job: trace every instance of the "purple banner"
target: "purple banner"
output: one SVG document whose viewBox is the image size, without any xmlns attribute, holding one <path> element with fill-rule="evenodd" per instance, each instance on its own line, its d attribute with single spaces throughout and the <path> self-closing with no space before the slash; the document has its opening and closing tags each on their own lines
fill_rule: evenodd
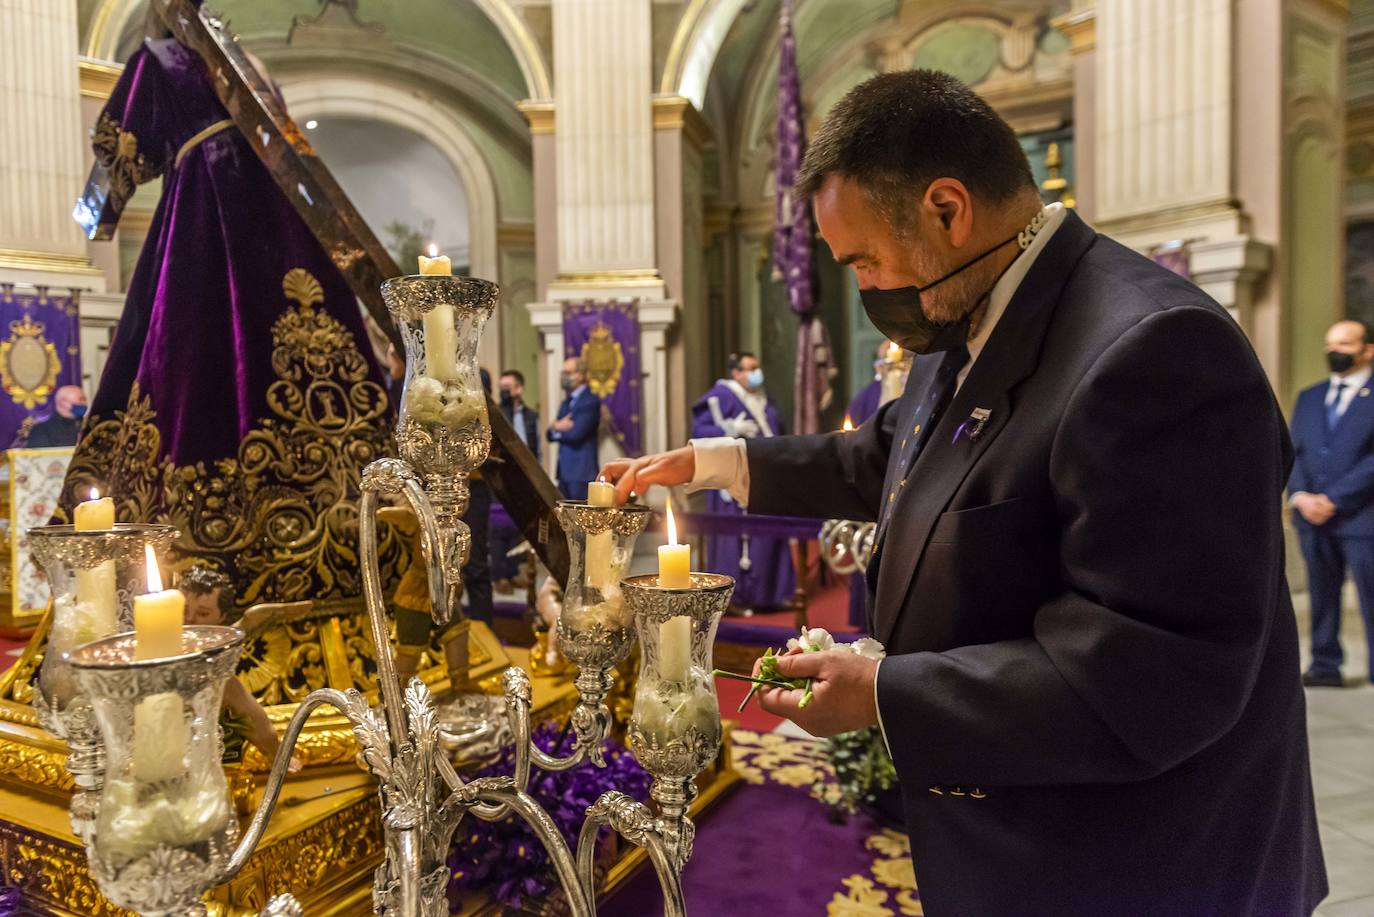
<svg viewBox="0 0 1374 917">
<path fill-rule="evenodd" d="M 0 449 L 13 445 L 35 423 L 51 416 L 54 410 L 53 394 L 61 385 L 81 385 L 79 341 L 79 290 L 52 293 L 45 286 L 19 292 L 13 284 L 0 284 L 0 388 Z"/>
<path fill-rule="evenodd" d="M 641 455 L 643 450 L 641 410 L 642 406 L 640 338 L 637 314 L 637 301 L 602 302 L 565 302 L 563 310 L 563 325 L 565 356 L 582 358 L 586 364 L 590 389 L 601 398 L 603 418 L 627 454 L 633 456 Z"/>
</svg>

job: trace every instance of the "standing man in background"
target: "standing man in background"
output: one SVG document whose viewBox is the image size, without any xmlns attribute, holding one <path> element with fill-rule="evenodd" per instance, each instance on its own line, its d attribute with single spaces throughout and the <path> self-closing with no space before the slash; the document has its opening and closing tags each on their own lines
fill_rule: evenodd
<svg viewBox="0 0 1374 917">
<path fill-rule="evenodd" d="M 597 476 L 599 469 L 597 446 L 601 409 L 601 400 L 587 385 L 588 378 L 585 363 L 577 357 L 568 357 L 563 364 L 561 382 L 565 397 L 561 404 L 555 421 L 547 432 L 548 441 L 559 444 L 557 463 L 557 478 L 560 491 L 569 500 L 587 500 L 589 482 Z"/>
<path fill-rule="evenodd" d="M 1370 384 L 1374 347 L 1366 324 L 1347 319 L 1331 326 L 1324 339 L 1330 378 L 1300 392 L 1292 418 L 1292 435 L 1296 458 L 1289 481 L 1290 503 L 1307 567 L 1311 608 L 1312 662 L 1302 681 L 1310 687 L 1342 687 L 1343 650 L 1340 642 L 1341 596 L 1347 568 L 1355 580 L 1370 650 L 1369 658 L 1374 666 L 1374 404 Z"/>
<path fill-rule="evenodd" d="M 537 461 L 542 457 L 538 435 L 539 422 L 537 412 L 523 402 L 525 380 L 522 373 L 515 369 L 508 369 L 501 374 L 499 381 L 499 402 L 502 413 L 515 430 L 519 439 L 532 453 Z M 521 568 L 519 561 L 508 556 L 509 551 L 525 539 L 517 528 L 504 523 L 492 527 L 490 534 L 492 575 L 497 591 L 510 592 Z"/>
<path fill-rule="evenodd" d="M 53 397 L 54 412 L 46 419 L 34 425 L 30 431 L 25 445 L 29 448 L 66 447 L 76 446 L 84 416 L 87 411 L 87 397 L 82 389 L 75 385 L 66 385 L 58 388 Z"/>
<path fill-rule="evenodd" d="M 730 357 L 728 378 L 718 380 L 694 405 L 692 436 L 696 438 L 733 437 L 748 440 L 772 438 L 785 432 L 780 411 L 764 389 L 764 373 L 755 354 L 744 352 Z M 781 607 L 792 598 L 795 588 L 795 576 L 788 542 L 784 540 L 752 537 L 746 534 L 720 534 L 706 539 L 707 569 L 712 572 L 730 575 L 737 581 L 732 601 L 738 608 L 750 610 Z M 713 490 L 707 496 L 707 510 L 712 513 L 743 516 L 746 509 L 725 490 Z"/>
</svg>

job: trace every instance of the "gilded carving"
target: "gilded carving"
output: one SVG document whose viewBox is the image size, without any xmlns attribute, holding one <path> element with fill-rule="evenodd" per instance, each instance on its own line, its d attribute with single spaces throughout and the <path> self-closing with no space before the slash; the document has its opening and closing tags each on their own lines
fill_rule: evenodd
<svg viewBox="0 0 1374 917">
<path fill-rule="evenodd" d="M 171 523 L 183 533 L 176 546 L 181 557 L 237 569 L 241 608 L 263 602 L 289 602 L 362 592 L 357 562 L 359 468 L 391 451 L 387 393 L 373 381 L 351 332 L 318 306 L 324 295 L 318 280 L 302 269 L 293 269 L 283 277 L 283 296 L 293 302 L 273 324 L 271 365 L 277 378 L 266 391 L 270 415 L 241 439 L 237 455 L 214 463 L 177 466 L 161 455 L 161 439 L 152 402 L 135 384 L 125 409 L 111 416 L 94 418 L 69 469 L 63 502 L 69 504 L 94 484 L 117 495 L 120 519 Z M 409 556 L 390 526 L 380 528 L 379 537 L 384 581 L 391 581 Z M 281 685 L 282 695 L 304 694 L 299 685 Z M 258 646 L 261 653 L 278 653 L 280 640 L 271 647 Z"/>
<path fill-rule="evenodd" d="M 161 174 L 161 169 L 151 166 L 139 148 L 137 137 L 130 132 L 122 130 L 118 121 L 107 112 L 102 111 L 93 130 L 92 141 L 95 158 L 107 169 L 112 194 L 122 200 L 128 200 L 134 193 L 137 186 Z"/>
<path fill-rule="evenodd" d="M 76 786 L 65 766 L 67 753 L 19 743 L 11 740 L 0 741 L 0 776 L 31 786 L 43 787 L 62 792 L 74 792 Z"/>
</svg>

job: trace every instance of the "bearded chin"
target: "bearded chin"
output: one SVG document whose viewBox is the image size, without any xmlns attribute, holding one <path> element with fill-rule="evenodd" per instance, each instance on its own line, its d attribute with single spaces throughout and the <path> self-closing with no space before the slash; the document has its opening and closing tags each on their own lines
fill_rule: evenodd
<svg viewBox="0 0 1374 917">
<path fill-rule="evenodd" d="M 976 264 L 922 294 L 922 309 L 927 318 L 933 322 L 948 323 L 959 321 L 976 309 L 996 282 L 996 269 L 990 265 Z"/>
</svg>

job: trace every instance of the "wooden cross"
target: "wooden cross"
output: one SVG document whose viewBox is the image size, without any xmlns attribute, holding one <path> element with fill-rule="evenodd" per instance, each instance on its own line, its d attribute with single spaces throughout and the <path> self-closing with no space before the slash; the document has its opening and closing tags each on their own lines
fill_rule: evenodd
<svg viewBox="0 0 1374 917">
<path fill-rule="evenodd" d="M 381 282 L 402 273 L 295 124 L 276 93 L 217 17 L 201 8 L 200 0 L 150 0 L 151 8 L 171 36 L 204 59 L 214 91 L 236 125 L 374 319 L 400 353 L 405 349 L 380 295 Z M 554 484 L 489 396 L 488 410 L 493 436 L 491 455 L 481 474 L 557 581 L 566 586 L 569 566 L 567 539 L 552 509 L 560 496 Z M 126 201 L 112 192 L 103 167 L 96 163 L 77 213 L 88 215 L 82 222 L 91 238 L 110 238 Z"/>
</svg>

